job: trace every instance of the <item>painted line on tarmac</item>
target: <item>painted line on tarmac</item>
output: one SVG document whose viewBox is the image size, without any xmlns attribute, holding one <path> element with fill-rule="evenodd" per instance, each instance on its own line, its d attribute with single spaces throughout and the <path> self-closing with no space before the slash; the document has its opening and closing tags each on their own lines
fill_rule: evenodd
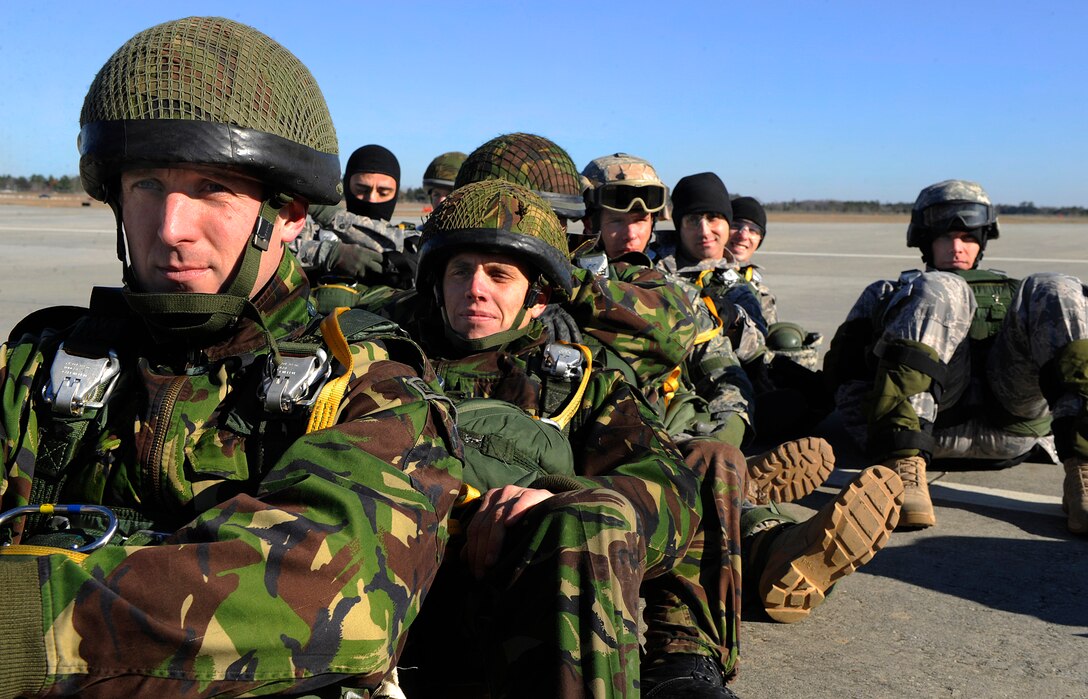
<svg viewBox="0 0 1088 699">
<path fill-rule="evenodd" d="M 110 234 L 115 233 L 115 229 L 82 229 L 73 227 L 61 228 L 52 228 L 25 226 L 0 226 L 0 231 L 8 231 L 28 233 L 48 232 L 53 233 L 97 233 Z"/>
<path fill-rule="evenodd" d="M 774 256 L 823 257 L 838 258 L 875 259 L 898 259 L 919 260 L 917 255 L 861 253 L 809 252 L 763 251 L 759 255 Z M 986 256 L 987 263 L 993 262 L 1024 263 L 1055 263 L 1088 264 L 1088 259 L 1050 258 L 1015 258 L 993 257 Z"/>
<path fill-rule="evenodd" d="M 1047 515 L 1065 518 L 1061 504 L 1061 497 L 993 488 L 982 486 L 943 481 L 939 478 L 929 481 L 930 496 L 936 501 L 988 507 L 998 509 Z M 836 469 L 824 484 L 841 489 L 861 471 L 857 469 Z"/>
</svg>

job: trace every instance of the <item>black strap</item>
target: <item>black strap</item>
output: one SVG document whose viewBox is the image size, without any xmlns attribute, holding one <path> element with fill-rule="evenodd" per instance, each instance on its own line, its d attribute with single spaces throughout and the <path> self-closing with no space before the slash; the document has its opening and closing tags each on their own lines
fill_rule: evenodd
<svg viewBox="0 0 1088 699">
<path fill-rule="evenodd" d="M 931 377 L 934 382 L 943 386 L 947 377 L 947 367 L 944 363 L 934 359 L 918 349 L 910 346 L 894 343 L 881 339 L 877 343 L 872 352 L 880 359 L 895 364 L 900 364 L 916 370 Z"/>
</svg>

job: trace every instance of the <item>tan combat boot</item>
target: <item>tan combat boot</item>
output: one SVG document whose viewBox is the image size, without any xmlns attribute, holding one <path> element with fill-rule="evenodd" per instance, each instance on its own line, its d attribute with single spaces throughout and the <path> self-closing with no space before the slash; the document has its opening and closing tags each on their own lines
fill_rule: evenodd
<svg viewBox="0 0 1088 699">
<path fill-rule="evenodd" d="M 1067 526 L 1072 533 L 1079 534 L 1088 534 L 1088 459 L 1077 456 L 1063 460 L 1065 475 L 1063 493 L 1063 510 L 1068 515 Z"/>
<path fill-rule="evenodd" d="M 814 491 L 829 477 L 834 467 L 835 459 L 832 448 L 825 439 L 814 437 L 806 437 L 783 443 L 764 453 L 747 459 L 748 484 L 747 497 L 752 504 L 762 505 L 796 501 Z"/>
<path fill-rule="evenodd" d="M 779 525 L 763 535 L 776 537 L 768 543 L 767 559 L 759 578 L 759 594 L 768 615 L 777 622 L 790 623 L 802 620 L 823 601 L 834 583 L 866 563 L 886 544 L 898 521 L 904 490 L 902 481 L 892 470 L 882 466 L 874 466 L 864 470 L 829 503 L 804 523 Z"/>
<path fill-rule="evenodd" d="M 899 523 L 901 529 L 930 527 L 936 525 L 936 519 L 926 480 L 926 462 L 923 456 L 895 457 L 884 464 L 893 469 L 903 481 L 905 492 Z"/>
</svg>

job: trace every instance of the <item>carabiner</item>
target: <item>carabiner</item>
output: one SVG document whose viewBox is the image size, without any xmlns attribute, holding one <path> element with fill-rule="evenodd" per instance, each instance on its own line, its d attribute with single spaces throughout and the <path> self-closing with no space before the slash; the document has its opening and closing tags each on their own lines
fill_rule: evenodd
<svg viewBox="0 0 1088 699">
<path fill-rule="evenodd" d="M 57 514 L 68 514 L 79 515 L 85 513 L 93 513 L 105 517 L 107 521 L 107 528 L 100 537 L 81 547 L 72 547 L 74 551 L 81 553 L 89 553 L 102 547 L 111 539 L 118 529 L 118 521 L 116 516 L 110 508 L 100 505 L 41 504 L 37 506 L 23 506 L 12 508 L 0 514 L 0 525 L 9 520 L 17 517 L 35 514 L 50 516 Z"/>
</svg>

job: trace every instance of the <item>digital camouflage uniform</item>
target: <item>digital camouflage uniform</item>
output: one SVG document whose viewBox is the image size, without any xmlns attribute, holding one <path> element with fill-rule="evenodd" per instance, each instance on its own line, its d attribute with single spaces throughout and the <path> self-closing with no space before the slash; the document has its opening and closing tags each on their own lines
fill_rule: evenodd
<svg viewBox="0 0 1088 699">
<path fill-rule="evenodd" d="M 26 505 L 106 505 L 117 513 L 120 528 L 101 548 L 72 551 L 105 528 L 98 518 L 80 514 L 9 516 L 0 530 L 0 615 L 0 695 L 199 696 L 313 692 L 338 685 L 373 688 L 389 672 L 436 573 L 448 538 L 447 517 L 462 483 L 451 413 L 417 347 L 384 322 L 355 315 L 318 334 L 305 278 L 294 256 L 285 252 L 270 282 L 254 292 L 262 251 L 269 243 L 285 195 L 331 204 L 338 196 L 336 137 L 323 99 L 309 71 L 281 46 L 251 28 L 220 18 L 190 18 L 160 25 L 134 36 L 106 63 L 91 86 L 80 121 L 81 179 L 88 194 L 111 204 L 118 216 L 118 242 L 124 243 L 118 180 L 126 162 L 155 168 L 195 163 L 214 168 L 240 165 L 266 185 L 267 193 L 233 276 L 218 293 L 144 293 L 121 244 L 125 289 L 95 291 L 90 310 L 65 307 L 38 312 L 19 324 L 0 353 L 0 448 L 4 466 L 0 495 L 3 510 Z M 296 358 L 307 364 L 323 343 L 333 352 L 334 373 L 317 413 L 285 411 L 297 402 L 284 392 Z M 96 373 L 116 368 L 116 384 Z M 183 97 L 160 102 L 158 89 Z"/>
<path fill-rule="evenodd" d="M 639 661 L 636 632 L 639 588 L 647 601 L 646 656 L 655 658 L 671 652 L 711 656 L 728 672 L 735 664 L 737 649 L 736 611 L 739 605 L 739 550 L 735 549 L 739 483 L 730 464 L 699 462 L 685 464 L 640 393 L 595 353 L 586 391 L 577 399 L 578 381 L 552 375 L 542 358 L 550 337 L 536 320 L 525 330 L 474 341 L 452 338 L 429 294 L 447 261 L 458 249 L 497 250 L 502 248 L 474 226 L 472 218 L 456 219 L 457 212 L 492 190 L 523 199 L 532 197 L 526 190 L 501 180 L 477 182 L 457 189 L 436 211 L 427 226 L 436 225 L 434 232 L 425 234 L 418 291 L 396 299 L 384 312 L 402 321 L 433 357 L 446 393 L 456 401 L 472 398 L 497 398 L 520 407 L 533 416 L 550 417 L 576 398 L 576 408 L 566 429 L 573 451 L 576 477 L 564 480 L 544 475 L 532 487 L 610 489 L 632 503 L 637 517 L 630 523 L 646 550 L 632 581 L 636 589 L 624 611 L 631 635 L 622 638 L 616 665 L 606 667 L 612 679 L 596 674 L 619 693 L 624 675 L 631 690 Z M 504 594 L 490 620 L 516 624 L 520 603 Z M 532 670 L 533 654 L 511 660 L 510 677 L 540 677 L 540 670 Z M 556 258 L 536 264 L 551 266 L 549 280 L 557 278 L 567 264 L 556 250 L 563 242 L 559 232 L 550 243 Z M 541 696 L 572 696 L 578 686 L 563 686 L 555 694 L 542 690 Z M 514 628 L 498 635 L 504 638 L 521 638 Z M 590 680 L 589 669 L 581 669 L 588 687 L 602 680 Z M 561 608 L 576 610 L 581 605 L 562 603 Z M 507 640 L 509 660 L 516 644 Z M 572 292 L 555 286 L 561 297 Z M 567 625 L 576 629 L 580 622 L 571 620 Z M 711 469 L 722 471 L 711 478 Z"/>
<path fill-rule="evenodd" d="M 919 488 L 924 488 L 924 467 L 930 458 L 964 458 L 1006 462 L 1025 458 L 1036 446 L 1053 458 L 1068 461 L 1088 458 L 1088 418 L 1086 414 L 1088 351 L 1088 315 L 1081 281 L 1062 274 L 1038 273 L 1019 281 L 992 270 L 939 271 L 928 265 L 925 271 L 904 272 L 896 282 L 880 281 L 867 287 L 836 334 L 824 366 L 836 384 L 836 400 L 847 427 L 856 440 L 876 456 L 914 465 L 921 471 Z M 988 196 L 976 183 L 953 180 L 926 187 L 916 202 L 907 244 L 923 248 L 924 259 L 930 264 L 932 239 L 945 230 L 971 230 L 981 240 L 980 260 L 987 241 L 999 235 Z M 967 213 L 947 212 L 944 229 L 921 228 L 926 207 L 967 206 Z M 916 524 L 932 525 L 931 506 Z M 971 218 L 974 208 L 988 212 L 984 221 Z"/>
</svg>

